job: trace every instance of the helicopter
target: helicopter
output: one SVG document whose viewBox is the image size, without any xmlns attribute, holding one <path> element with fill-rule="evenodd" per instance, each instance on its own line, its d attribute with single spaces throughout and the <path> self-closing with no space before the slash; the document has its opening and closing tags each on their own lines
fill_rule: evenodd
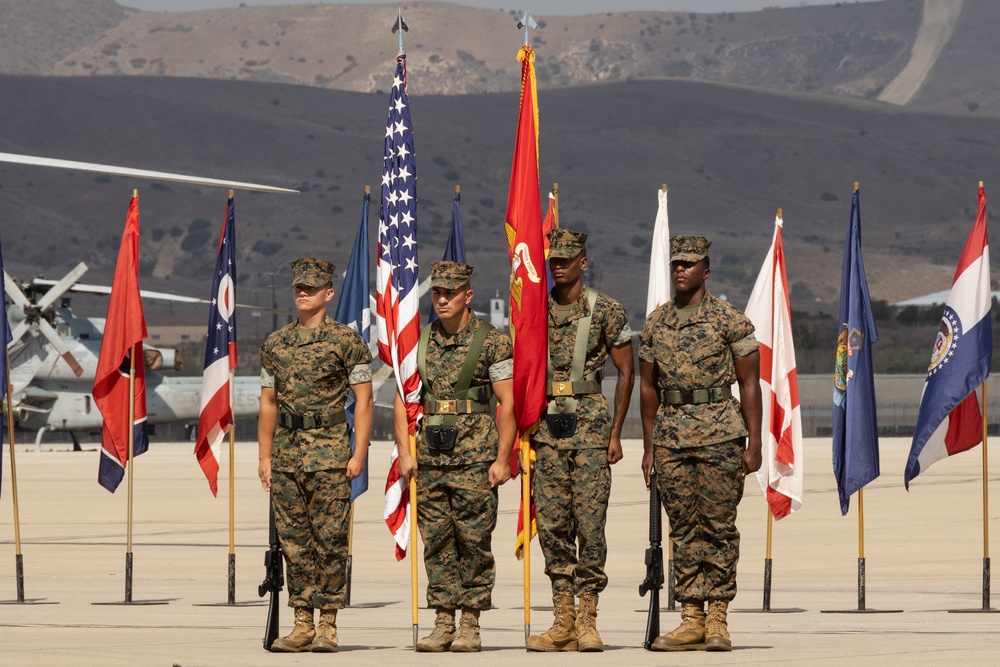
<svg viewBox="0 0 1000 667">
<path fill-rule="evenodd" d="M 20 428 L 35 431 L 36 450 L 47 432 L 68 432 L 78 449 L 78 433 L 100 431 L 103 419 L 91 396 L 103 334 L 104 318 L 77 317 L 71 309 L 68 291 L 109 295 L 111 288 L 78 283 L 88 268 L 82 262 L 58 281 L 37 278 L 30 281 L 16 281 L 4 271 L 4 283 L 12 341 L 8 347 L 11 400 L 15 424 Z M 200 410 L 201 376 L 179 376 L 170 374 L 180 369 L 180 357 L 176 350 L 144 344 L 144 361 L 146 373 L 147 418 L 150 425 L 176 422 L 197 423 Z M 234 377 L 234 418 L 252 417 L 257 415 L 260 388 L 259 377 Z M 141 297 L 193 303 L 210 303 L 204 299 L 141 290 Z"/>
</svg>

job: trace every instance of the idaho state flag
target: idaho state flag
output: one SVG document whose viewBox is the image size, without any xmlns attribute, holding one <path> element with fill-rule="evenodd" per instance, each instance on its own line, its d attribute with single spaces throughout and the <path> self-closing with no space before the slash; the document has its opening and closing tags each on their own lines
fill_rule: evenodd
<svg viewBox="0 0 1000 667">
<path fill-rule="evenodd" d="M 522 77 L 520 109 L 510 182 L 505 226 L 511 270 L 510 285 L 510 331 L 513 342 L 513 386 L 518 435 L 523 441 L 535 429 L 546 407 L 547 329 L 547 293 L 538 168 L 538 114 L 533 50 L 526 44 L 519 52 L 518 59 L 522 64 Z M 518 540 L 514 552 L 520 555 L 523 548 L 523 512 L 518 512 Z M 533 506 L 531 534 L 535 533 Z"/>
<path fill-rule="evenodd" d="M 916 428 L 904 474 L 904 482 L 907 489 L 911 480 L 935 461 L 970 449 L 982 441 L 983 431 L 982 417 L 975 390 L 988 378 L 993 352 L 991 307 L 992 303 L 985 192 L 981 185 L 978 190 L 978 216 L 959 261 L 932 352 L 931 361 L 921 399 Z"/>
<path fill-rule="evenodd" d="M 142 341 L 147 335 L 138 281 L 139 251 L 139 221 L 138 196 L 132 196 L 116 265 L 92 395 L 103 419 L 102 448 L 99 469 L 99 483 L 113 493 L 124 477 L 125 467 L 129 459 L 129 439 L 131 430 L 133 438 L 133 455 L 143 454 L 148 448 L 144 364 Z M 135 354 L 134 389 L 130 397 L 130 354 Z M 130 400 L 134 406 L 133 420 L 129 420 Z"/>
</svg>

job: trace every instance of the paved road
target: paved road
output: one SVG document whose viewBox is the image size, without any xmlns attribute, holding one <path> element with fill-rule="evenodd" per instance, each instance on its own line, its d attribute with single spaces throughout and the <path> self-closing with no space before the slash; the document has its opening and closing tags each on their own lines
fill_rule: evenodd
<svg viewBox="0 0 1000 667">
<path fill-rule="evenodd" d="M 188 443 L 158 444 L 137 460 L 134 499 L 134 601 L 167 601 L 167 605 L 93 605 L 124 600 L 126 484 L 113 496 L 96 484 L 98 453 L 16 451 L 26 597 L 59 604 L 0 605 L 0 665 L 244 665 L 307 664 L 348 659 L 356 665 L 451 664 L 508 665 L 512 659 L 547 665 L 590 663 L 622 665 L 689 664 L 889 665 L 994 664 L 1000 645 L 1000 617 L 986 614 L 951 614 L 948 609 L 981 607 L 982 523 L 981 450 L 937 463 L 905 492 L 901 476 L 909 442 L 899 439 L 882 440 L 882 475 L 864 494 L 868 608 L 904 610 L 893 614 L 828 614 L 824 610 L 857 610 L 858 523 L 856 498 L 849 515 L 841 518 L 831 469 L 829 440 L 806 440 L 806 497 L 801 511 L 773 525 L 773 609 L 800 608 L 798 613 L 732 613 L 730 625 L 736 647 L 734 653 L 663 656 L 640 649 L 648 602 L 637 595 L 647 534 L 648 498 L 639 475 L 640 442 L 626 442 L 626 459 L 615 467 L 610 520 L 609 588 L 601 597 L 598 623 L 609 649 L 605 656 L 524 654 L 522 566 L 512 555 L 518 487 L 509 484 L 500 491 L 502 512 L 494 542 L 499 566 L 494 610 L 483 615 L 485 651 L 474 657 L 415 655 L 411 650 L 409 564 L 395 562 L 388 533 L 381 519 L 381 478 L 389 446 L 375 445 L 372 490 L 359 499 L 354 532 L 354 607 L 343 611 L 339 623 L 343 648 L 340 656 L 270 655 L 260 648 L 265 610 L 263 606 L 206 606 L 226 601 L 228 481 L 220 480 L 220 498 L 211 497 Z M 266 536 L 266 498 L 255 479 L 255 446 L 238 442 L 236 492 L 237 601 L 256 605 Z M 744 542 L 736 610 L 761 608 L 767 514 L 759 487 L 750 479 L 739 520 Z M 0 600 L 16 596 L 9 458 L 5 450 L 3 492 L 0 502 Z M 532 552 L 532 628 L 537 632 L 549 626 L 550 602 L 537 542 Z M 420 611 L 421 632 L 429 630 L 433 613 Z M 664 630 L 676 625 L 676 613 L 661 613 Z M 283 608 L 286 629 L 291 615 Z"/>
</svg>

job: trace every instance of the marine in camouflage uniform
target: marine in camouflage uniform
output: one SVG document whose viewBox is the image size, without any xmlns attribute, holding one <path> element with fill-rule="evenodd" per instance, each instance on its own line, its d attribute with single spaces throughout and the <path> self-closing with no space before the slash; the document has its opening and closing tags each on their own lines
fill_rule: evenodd
<svg viewBox="0 0 1000 667">
<path fill-rule="evenodd" d="M 759 353 L 752 323 L 740 310 L 706 292 L 704 281 L 710 273 L 708 254 L 710 242 L 702 236 L 676 236 L 671 239 L 671 278 L 677 295 L 648 316 L 640 337 L 641 406 L 644 440 L 643 470 L 648 486 L 650 472 L 655 467 L 659 492 L 669 517 L 676 578 L 676 597 L 682 604 L 682 623 L 677 629 L 656 639 L 651 647 L 655 650 L 732 650 L 727 625 L 727 607 L 736 594 L 736 570 L 739 553 L 739 534 L 735 523 L 745 475 L 758 469 L 761 463 L 761 397 L 759 385 Z M 731 386 L 738 381 L 742 403 L 732 396 Z"/>
<path fill-rule="evenodd" d="M 516 434 L 513 406 L 512 371 L 512 345 L 509 337 L 475 315 L 469 307 L 474 292 L 469 287 L 473 266 L 445 261 L 432 264 L 432 301 L 439 319 L 423 328 L 418 362 L 422 384 L 423 422 L 417 434 L 417 459 L 409 455 L 405 407 L 397 394 L 394 414 L 401 476 L 408 478 L 419 470 L 416 523 L 424 543 L 424 562 L 428 579 L 427 604 L 436 610 L 435 630 L 416 644 L 416 651 L 480 651 L 479 614 L 491 607 L 496 565 L 491 547 L 497 515 L 498 487 L 510 478 L 508 461 Z M 481 344 L 466 392 L 458 388 L 467 360 Z M 489 403 L 493 393 L 500 401 L 499 428 Z M 436 430 L 450 424 L 455 428 L 453 442 L 447 442 L 447 431 Z M 455 610 L 462 609 L 461 624 L 456 634 Z"/>
<path fill-rule="evenodd" d="M 532 651 L 602 651 L 604 644 L 596 628 L 597 599 L 608 583 L 605 567 L 607 552 L 605 525 L 611 485 L 610 466 L 622 458 L 621 432 L 631 396 L 634 373 L 632 334 L 625 311 L 617 301 L 585 286 L 581 274 L 587 263 L 585 234 L 558 227 L 549 233 L 549 258 L 554 284 L 548 303 L 549 396 L 548 421 L 555 415 L 575 415 L 575 431 L 571 434 L 544 425 L 531 437 L 537 454 L 533 482 L 539 539 L 545 559 L 545 571 L 551 581 L 555 621 L 545 634 L 529 637 L 526 647 Z M 601 387 L 604 365 L 609 356 L 618 370 L 613 418 Z M 590 316 L 581 377 L 571 378 L 580 320 Z M 573 603 L 579 597 L 579 610 Z"/>
<path fill-rule="evenodd" d="M 272 492 L 277 530 L 287 566 L 289 605 L 295 609 L 295 627 L 289 636 L 274 641 L 271 650 L 281 652 L 305 651 L 328 652 L 337 650 L 336 614 L 345 602 L 351 479 L 361 474 L 369 442 L 372 410 L 371 355 L 367 345 L 358 333 L 326 316 L 326 305 L 333 296 L 332 281 L 334 266 L 325 260 L 299 259 L 292 263 L 297 320 L 270 334 L 261 349 L 261 407 L 258 431 L 259 453 L 259 474 L 263 487 Z M 355 450 L 352 456 L 345 407 L 350 389 L 355 393 Z M 318 630 L 313 628 L 313 610 L 321 609 Z"/>
</svg>

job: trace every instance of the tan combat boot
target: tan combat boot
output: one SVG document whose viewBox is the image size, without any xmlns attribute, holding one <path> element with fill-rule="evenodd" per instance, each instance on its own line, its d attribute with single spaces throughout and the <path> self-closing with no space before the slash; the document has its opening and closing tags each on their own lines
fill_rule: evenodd
<svg viewBox="0 0 1000 667">
<path fill-rule="evenodd" d="M 313 613 L 313 609 L 305 607 L 295 607 L 294 627 L 288 636 L 277 639 L 273 642 L 271 648 L 271 652 L 300 652 L 308 650 L 315 636 Z"/>
<path fill-rule="evenodd" d="M 310 652 L 317 652 L 326 653 L 337 652 L 338 648 L 338 640 L 336 622 L 337 610 L 333 609 L 329 610 L 321 610 L 315 636 L 309 648 Z"/>
<path fill-rule="evenodd" d="M 450 648 L 455 637 L 455 611 L 441 608 L 436 608 L 435 628 L 429 635 L 418 641 L 414 649 L 418 652 L 442 652 Z"/>
<path fill-rule="evenodd" d="M 565 651 L 578 651 L 578 644 L 576 622 L 576 612 L 574 604 L 574 598 L 569 596 L 553 596 L 553 605 L 554 621 L 550 629 L 543 634 L 530 636 L 527 640 L 525 646 L 528 651 L 546 652 Z"/>
<path fill-rule="evenodd" d="M 727 619 L 728 601 L 714 600 L 709 602 L 707 617 L 705 625 L 705 647 L 707 651 L 732 651 L 732 644 L 727 625 Z"/>
<path fill-rule="evenodd" d="M 479 624 L 480 610 L 474 610 L 465 608 L 462 612 L 457 636 L 452 643 L 451 648 L 451 652 L 479 652 L 481 649 L 480 626 Z"/>
<path fill-rule="evenodd" d="M 681 624 L 674 630 L 655 639 L 650 648 L 655 651 L 705 650 L 706 624 L 706 615 L 702 606 L 702 602 L 686 602 L 682 604 L 681 619 Z"/>
<path fill-rule="evenodd" d="M 578 639 L 578 651 L 583 652 L 604 652 L 604 645 L 596 626 L 598 596 L 584 596 L 580 598 L 576 622 L 576 628 Z"/>
</svg>

